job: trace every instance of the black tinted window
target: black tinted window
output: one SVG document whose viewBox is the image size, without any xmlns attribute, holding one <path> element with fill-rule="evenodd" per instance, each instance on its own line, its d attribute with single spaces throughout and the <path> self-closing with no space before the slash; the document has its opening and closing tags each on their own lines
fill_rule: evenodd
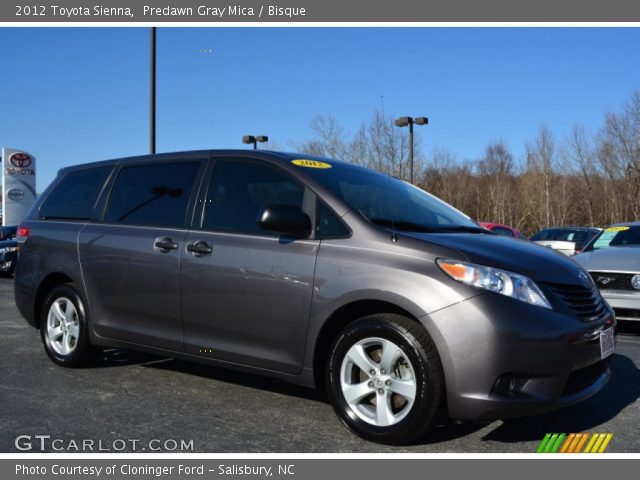
<svg viewBox="0 0 640 480">
<path fill-rule="evenodd" d="M 511 230 L 508 229 L 503 227 L 495 227 L 491 230 L 495 233 L 502 236 L 512 237 L 514 236 Z"/>
<path fill-rule="evenodd" d="M 267 231 L 259 227 L 256 220 L 260 210 L 267 205 L 292 205 L 303 208 L 305 188 L 291 180 L 285 173 L 273 167 L 252 162 L 230 161 L 220 161 L 215 166 L 207 197 L 203 227 L 209 229 L 250 234 L 265 235 L 277 235 L 277 233 Z"/>
<path fill-rule="evenodd" d="M 316 230 L 318 238 L 331 238 L 348 236 L 350 233 L 348 229 L 340 219 L 322 202 L 318 200 L 316 214 Z"/>
<path fill-rule="evenodd" d="M 185 225 L 185 218 L 193 186 L 200 166 L 200 162 L 186 162 L 171 164 L 159 164 L 140 166 L 125 167 L 120 172 L 114 186 L 105 218 L 106 222 L 123 224 L 174 227 L 180 227 Z"/>
<path fill-rule="evenodd" d="M 89 220 L 91 216 L 97 198 L 112 167 L 98 167 L 82 170 L 69 172 L 57 185 L 40 207 L 39 214 L 41 218 L 80 220 Z"/>
<path fill-rule="evenodd" d="M 394 225 L 397 230 L 412 231 L 439 231 L 443 232 L 452 227 L 457 227 L 480 230 L 477 224 L 468 217 L 447 204 L 416 187 L 378 172 L 356 166 L 339 163 L 327 164 L 330 168 L 309 168 L 303 164 L 297 163 L 301 170 L 310 175 L 355 210 L 358 211 L 372 223 L 389 228 Z"/>
</svg>

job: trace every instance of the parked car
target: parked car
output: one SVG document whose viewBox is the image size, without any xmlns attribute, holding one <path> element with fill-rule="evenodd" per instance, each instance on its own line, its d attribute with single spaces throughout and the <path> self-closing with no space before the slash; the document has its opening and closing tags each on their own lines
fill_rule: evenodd
<svg viewBox="0 0 640 480">
<path fill-rule="evenodd" d="M 479 222 L 480 225 L 490 230 L 499 235 L 509 237 L 522 239 L 526 239 L 526 236 L 518 230 L 510 226 L 502 224 L 486 222 Z"/>
<path fill-rule="evenodd" d="M 603 296 L 614 309 L 616 316 L 619 320 L 640 321 L 640 222 L 614 224 L 600 233 L 585 249 L 584 253 L 576 256 L 575 260 L 589 271 Z"/>
<path fill-rule="evenodd" d="M 0 241 L 0 275 L 5 276 L 10 276 L 13 274 L 17 260 L 18 246 L 17 240 L 14 239 L 10 240 L 6 240 Z"/>
<path fill-rule="evenodd" d="M 573 261 L 536 246 L 491 234 L 454 208 L 414 186 L 378 172 L 335 160 L 271 152 L 230 150 L 189 152 L 122 159 L 62 169 L 17 231 L 21 247 L 15 282 L 16 305 L 29 324 L 39 329 L 46 353 L 59 366 L 77 367 L 88 363 L 96 347 L 132 348 L 265 375 L 308 386 L 324 386 L 339 418 L 353 431 L 370 440 L 394 444 L 410 442 L 423 435 L 444 415 L 457 419 L 481 421 L 540 413 L 589 398 L 609 381 L 608 361 L 614 349 L 614 316 L 585 271 Z"/>
<path fill-rule="evenodd" d="M 0 226 L 0 241 L 14 238 L 16 236 L 17 226 Z"/>
<path fill-rule="evenodd" d="M 530 239 L 534 243 L 551 248 L 569 256 L 580 253 L 585 247 L 602 229 L 596 228 L 568 227 L 559 227 L 557 228 L 550 228 L 542 230 L 533 235 Z"/>
</svg>

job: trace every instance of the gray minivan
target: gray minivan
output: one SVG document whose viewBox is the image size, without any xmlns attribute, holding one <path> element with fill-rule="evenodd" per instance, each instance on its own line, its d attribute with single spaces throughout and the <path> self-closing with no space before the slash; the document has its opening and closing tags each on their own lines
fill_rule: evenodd
<svg viewBox="0 0 640 480">
<path fill-rule="evenodd" d="M 571 260 L 548 249 L 491 233 L 452 207 L 407 182 L 351 164 L 299 154 L 231 150 L 186 152 L 113 160 L 62 169 L 19 228 L 20 254 L 15 281 L 15 301 L 28 323 L 40 330 L 46 353 L 56 364 L 73 367 L 86 364 L 99 347 L 129 348 L 267 375 L 311 387 L 324 386 L 340 420 L 363 438 L 396 445 L 416 440 L 443 418 L 479 421 L 541 413 L 582 400 L 598 392 L 609 380 L 608 360 L 614 349 L 615 317 L 586 272 Z"/>
</svg>

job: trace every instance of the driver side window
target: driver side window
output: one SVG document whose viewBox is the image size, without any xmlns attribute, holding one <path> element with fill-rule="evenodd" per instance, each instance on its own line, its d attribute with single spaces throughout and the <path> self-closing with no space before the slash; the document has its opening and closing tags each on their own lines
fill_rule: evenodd
<svg viewBox="0 0 640 480">
<path fill-rule="evenodd" d="M 304 187 L 293 180 L 282 171 L 274 167 L 256 162 L 237 160 L 222 160 L 216 162 L 205 202 L 203 228 L 208 230 L 267 236 L 277 236 L 277 233 L 264 230 L 257 223 L 257 215 L 266 205 L 293 205 L 305 210 L 306 199 L 309 195 Z"/>
</svg>

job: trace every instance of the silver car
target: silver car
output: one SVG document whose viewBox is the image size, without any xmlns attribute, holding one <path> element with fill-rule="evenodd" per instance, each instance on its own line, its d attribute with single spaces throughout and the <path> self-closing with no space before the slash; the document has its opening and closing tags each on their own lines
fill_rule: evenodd
<svg viewBox="0 0 640 480">
<path fill-rule="evenodd" d="M 614 309 L 618 320 L 640 321 L 640 222 L 614 224 L 600 233 L 585 249 L 584 253 L 573 258 L 589 271 L 603 296 Z"/>
</svg>

